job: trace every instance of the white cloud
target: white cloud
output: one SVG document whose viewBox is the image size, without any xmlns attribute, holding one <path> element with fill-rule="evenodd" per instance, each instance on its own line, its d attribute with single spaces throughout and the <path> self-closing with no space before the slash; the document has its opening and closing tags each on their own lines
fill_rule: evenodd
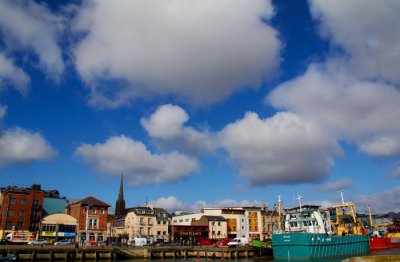
<svg viewBox="0 0 400 262">
<path fill-rule="evenodd" d="M 0 104 L 0 120 L 3 119 L 6 114 L 7 110 L 7 106 L 1 106 Z"/>
<path fill-rule="evenodd" d="M 64 28 L 61 18 L 51 14 L 50 10 L 44 5 L 37 4 L 35 1 L 20 0 L 16 1 L 0 1 L 0 29 L 4 43 L 8 52 L 26 50 L 32 51 L 38 56 L 41 68 L 44 69 L 48 77 L 58 82 L 64 70 L 64 63 L 62 57 L 62 52 L 57 43 L 59 37 Z"/>
<path fill-rule="evenodd" d="M 386 190 L 379 194 L 361 195 L 355 197 L 352 201 L 356 204 L 359 209 L 364 208 L 365 211 L 369 205 L 373 213 L 384 213 L 392 211 L 393 212 L 400 212 L 400 187 L 396 187 L 390 190 Z"/>
<path fill-rule="evenodd" d="M 400 2 L 397 0 L 377 1 L 373 0 L 358 0 L 348 1 L 344 0 L 334 1 L 309 0 L 310 8 L 313 17 L 321 22 L 321 30 L 322 34 L 331 38 L 332 42 L 342 47 L 349 55 L 352 68 L 356 74 L 362 77 L 376 77 L 385 79 L 395 83 L 400 83 L 400 74 L 397 72 L 400 67 L 400 26 L 390 26 L 400 24 L 400 18 L 398 14 L 400 9 Z"/>
<path fill-rule="evenodd" d="M 294 114 L 288 113 L 278 113 L 274 117 L 266 119 L 260 119 L 256 113 L 247 113 L 244 118 L 234 123 L 227 125 L 220 134 L 220 138 L 224 147 L 227 149 L 233 162 L 239 167 L 241 175 L 245 177 L 251 186 L 262 186 L 270 184 L 293 184 L 300 183 L 317 182 L 329 176 L 329 169 L 333 162 L 332 156 L 342 153 L 339 146 L 317 126 L 310 122 Z"/>
<path fill-rule="evenodd" d="M 163 208 L 169 211 L 184 210 L 186 210 L 182 201 L 177 199 L 175 196 L 169 196 L 167 197 L 162 197 L 154 201 L 150 201 L 149 203 L 155 207 L 158 207 Z"/>
<path fill-rule="evenodd" d="M 322 191 L 339 191 L 343 189 L 347 189 L 352 187 L 353 185 L 353 181 L 349 178 L 343 178 L 343 179 L 333 182 L 328 182 L 323 185 L 319 188 Z"/>
<path fill-rule="evenodd" d="M 222 200 L 218 200 L 214 203 L 207 203 L 206 201 L 200 200 L 193 204 L 185 203 L 178 199 L 174 196 L 169 196 L 167 197 L 162 197 L 156 200 L 148 202 L 153 206 L 163 208 L 171 212 L 179 211 L 200 212 L 202 208 L 207 207 L 245 207 L 254 206 L 263 207 L 264 203 L 257 201 L 251 201 L 245 200 L 241 201 L 237 201 L 229 199 Z"/>
<path fill-rule="evenodd" d="M 38 133 L 34 133 L 18 128 L 14 129 L 9 129 L 2 132 L 0 130 L 0 167 L 5 168 L 11 165 L 25 165 L 29 164 L 34 161 L 39 160 L 45 160 L 49 161 L 54 159 L 57 154 L 51 147 L 49 143 L 45 141 L 43 137 Z"/>
<path fill-rule="evenodd" d="M 211 0 L 175 1 L 148 0 L 146 1 L 100 1 L 85 3 L 79 10 L 73 29 L 77 32 L 84 32 L 85 36 L 77 45 L 74 51 L 77 70 L 90 89 L 90 104 L 99 107 L 116 107 L 127 103 L 138 97 L 150 95 L 169 95 L 196 104 L 210 104 L 225 98 L 233 93 L 246 87 L 258 88 L 263 80 L 274 75 L 280 62 L 280 51 L 281 45 L 276 31 L 260 19 L 270 20 L 274 13 L 271 1 L 259 0 L 252 1 L 242 0 L 237 1 L 223 0 L 215 1 Z M 105 79 L 109 84 L 101 84 Z"/>
<path fill-rule="evenodd" d="M 4 56 L 4 54 L 0 52 L 0 91 L 5 88 L 9 85 L 14 88 L 24 96 L 28 94 L 29 90 L 30 78 L 24 71 L 14 65 L 12 61 Z"/>
<path fill-rule="evenodd" d="M 147 150 L 144 144 L 133 140 L 122 135 L 121 136 L 109 138 L 104 144 L 94 144 L 96 145 L 83 144 L 76 149 L 75 155 L 82 157 L 85 162 L 100 172 L 104 172 L 118 176 L 123 172 L 127 179 L 129 185 L 136 186 L 174 182 L 188 177 L 194 172 L 199 171 L 199 164 L 197 160 L 175 152 L 164 154 L 153 154 Z"/>
<path fill-rule="evenodd" d="M 400 92 L 392 86 L 384 83 L 363 81 L 346 72 L 346 64 L 334 62 L 323 65 L 311 64 L 304 75 L 282 84 L 272 91 L 268 97 L 269 102 L 277 108 L 285 109 L 312 120 L 320 126 L 329 131 L 334 137 L 358 144 L 362 150 L 373 156 L 396 156 L 400 151 L 400 144 L 397 140 L 400 129 Z"/>
<path fill-rule="evenodd" d="M 189 120 L 189 116 L 181 107 L 169 104 L 160 106 L 149 118 L 141 118 L 141 123 L 151 137 L 158 139 L 157 141 L 160 148 L 177 148 L 187 153 L 193 154 L 210 153 L 214 152 L 217 145 L 213 135 L 206 130 L 200 132 L 191 127 L 185 127 L 184 123 Z"/>
</svg>

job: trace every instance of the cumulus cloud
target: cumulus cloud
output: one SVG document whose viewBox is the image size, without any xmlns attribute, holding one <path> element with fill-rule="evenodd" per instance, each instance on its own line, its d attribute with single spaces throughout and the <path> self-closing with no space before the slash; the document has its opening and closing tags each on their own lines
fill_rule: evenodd
<svg viewBox="0 0 400 262">
<path fill-rule="evenodd" d="M 351 200 L 359 207 L 364 207 L 365 211 L 369 205 L 373 213 L 377 213 L 396 212 L 400 212 L 400 187 L 396 187 L 390 190 L 386 190 L 379 194 L 375 194 L 363 195 L 358 196 Z"/>
<path fill-rule="evenodd" d="M 251 201 L 245 200 L 239 201 L 228 199 L 222 200 L 218 200 L 213 203 L 208 203 L 205 201 L 199 200 L 193 204 L 185 203 L 181 200 L 178 199 L 174 196 L 170 196 L 166 197 L 162 197 L 156 200 L 148 202 L 155 207 L 160 207 L 165 209 L 171 212 L 179 211 L 200 212 L 202 208 L 207 207 L 245 207 L 254 206 L 263 207 L 264 203 L 257 201 Z"/>
<path fill-rule="evenodd" d="M 384 83 L 363 81 L 340 69 L 341 63 L 325 64 L 311 64 L 305 74 L 280 85 L 270 93 L 267 99 L 276 108 L 285 109 L 312 120 L 319 125 L 330 132 L 335 138 L 357 143 L 361 149 L 373 156 L 393 156 L 399 154 L 398 134 L 400 130 L 400 124 L 398 120 L 400 116 L 400 92 L 392 86 Z"/>
<path fill-rule="evenodd" d="M 400 18 L 398 14 L 400 10 L 400 2 L 396 0 L 381 1 L 369 0 L 360 0 L 348 1 L 344 0 L 336 1 L 331 1 L 309 0 L 310 8 L 312 16 L 320 22 L 321 33 L 325 36 L 330 38 L 334 44 L 336 44 L 343 48 L 349 55 L 352 68 L 356 74 L 364 78 L 376 77 L 385 79 L 395 83 L 400 83 L 400 76 L 397 69 L 400 68 L 400 54 L 399 50 L 400 36 L 400 27 L 387 25 L 395 25 L 400 23 Z"/>
<path fill-rule="evenodd" d="M 99 107 L 116 107 L 127 103 L 138 97 L 149 95 L 169 95 L 196 104 L 208 104 L 216 102 L 243 88 L 250 87 L 257 88 L 268 77 L 274 75 L 280 62 L 280 52 L 281 44 L 277 36 L 277 32 L 265 22 L 270 20 L 274 14 L 272 3 L 263 0 L 247 1 L 214 0 L 172 1 L 148 0 L 146 1 L 108 1 L 84 2 L 74 22 L 73 31 L 81 33 L 85 35 L 73 51 L 77 70 L 90 90 L 90 104 Z M 108 84 L 101 83 L 108 80 Z"/>
<path fill-rule="evenodd" d="M 174 182 L 188 177 L 194 172 L 199 171 L 199 164 L 197 160 L 175 152 L 164 154 L 154 154 L 147 150 L 146 146 L 142 143 L 140 143 L 122 135 L 110 138 L 103 144 L 97 144 L 93 145 L 87 144 L 83 144 L 76 149 L 75 155 L 81 157 L 88 164 L 98 171 L 118 176 L 123 172 L 127 179 L 129 185 L 136 186 Z"/>
<path fill-rule="evenodd" d="M 181 107 L 169 104 L 160 106 L 149 118 L 142 118 L 141 123 L 151 137 L 156 138 L 160 147 L 168 149 L 171 148 L 177 148 L 187 153 L 196 155 L 202 153 L 212 153 L 217 146 L 214 135 L 205 130 L 201 132 L 191 127 L 185 127 L 184 123 L 189 120 L 189 116 Z"/>
<path fill-rule="evenodd" d="M 2 34 L 2 39 L 5 44 L 7 52 L 18 51 L 33 51 L 38 57 L 40 67 L 46 72 L 48 77 L 58 82 L 64 70 L 64 63 L 62 57 L 62 52 L 57 42 L 64 28 L 64 26 L 61 18 L 52 14 L 48 8 L 44 5 L 38 4 L 34 1 L 23 0 L 13 1 L 0 1 L 0 30 Z"/>
<path fill-rule="evenodd" d="M 329 169 L 333 163 L 333 156 L 341 153 L 340 147 L 322 130 L 311 122 L 292 113 L 278 113 L 274 117 L 266 119 L 260 119 L 256 113 L 247 113 L 244 118 L 226 126 L 220 134 L 220 138 L 223 145 L 229 153 L 232 160 L 240 169 L 240 174 L 246 178 L 250 186 L 262 186 L 270 184 L 292 184 L 312 182 L 318 182 L 330 175 Z"/>
<path fill-rule="evenodd" d="M 28 87 L 31 81 L 29 76 L 21 69 L 16 66 L 15 65 L 12 60 L 8 59 L 3 53 L 0 53 L 0 91 L 5 89 L 8 85 L 14 88 L 24 96 L 28 95 L 29 89 Z"/>
<path fill-rule="evenodd" d="M 344 189 L 351 188 L 353 185 L 353 181 L 349 178 L 343 178 L 343 179 L 333 182 L 328 182 L 323 185 L 319 188 L 322 191 L 338 191 Z"/>
<path fill-rule="evenodd" d="M 44 160 L 48 161 L 52 160 L 56 157 L 57 153 L 52 148 L 48 142 L 38 133 L 29 132 L 20 128 L 15 128 L 13 129 L 9 129 L 2 132 L 0 130 L 0 167 L 5 168 L 11 165 L 25 165 L 29 164 L 34 161 L 39 160 Z"/>
</svg>

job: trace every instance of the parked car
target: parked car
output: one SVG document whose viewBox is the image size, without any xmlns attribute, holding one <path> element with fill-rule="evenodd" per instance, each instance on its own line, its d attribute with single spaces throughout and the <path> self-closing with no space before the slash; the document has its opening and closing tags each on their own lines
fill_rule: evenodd
<svg viewBox="0 0 400 262">
<path fill-rule="evenodd" d="M 207 239 L 199 238 L 196 243 L 196 245 L 203 245 L 201 246 L 206 245 L 212 245 L 212 244 L 211 240 Z"/>
<path fill-rule="evenodd" d="M 217 247 L 221 247 L 229 245 L 227 244 L 233 240 L 231 239 L 222 239 L 224 240 L 219 240 L 216 244 Z"/>
<path fill-rule="evenodd" d="M 29 245 L 48 245 L 48 241 L 44 240 L 34 240 L 27 243 Z"/>
<path fill-rule="evenodd" d="M 55 241 L 54 245 L 64 245 L 62 246 L 66 245 L 70 245 L 73 243 L 69 240 L 61 240 L 56 242 Z"/>
</svg>

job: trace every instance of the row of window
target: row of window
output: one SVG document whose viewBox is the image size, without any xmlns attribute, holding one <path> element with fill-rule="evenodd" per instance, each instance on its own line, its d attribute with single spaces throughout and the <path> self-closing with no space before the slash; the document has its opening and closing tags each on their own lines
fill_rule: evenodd
<svg viewBox="0 0 400 262">
<path fill-rule="evenodd" d="M 165 236 L 167 235 L 167 231 L 157 231 L 157 236 Z M 142 227 L 139 229 L 140 235 L 144 235 L 145 229 Z M 152 235 L 152 231 L 151 233 L 152 229 L 151 228 L 147 228 L 147 234 L 148 236 Z"/>
<path fill-rule="evenodd" d="M 61 232 L 75 232 L 76 226 L 72 225 L 64 225 L 60 224 L 59 227 L 58 231 Z M 43 231 L 52 232 L 56 232 L 56 225 L 54 224 L 44 224 L 43 227 Z"/>
<path fill-rule="evenodd" d="M 6 221 L 6 223 L 5 228 L 8 229 L 16 230 L 17 229 L 23 229 L 24 223 L 25 222 L 19 221 L 15 224 L 14 225 L 12 221 Z M 37 223 L 33 222 L 31 222 L 30 225 L 29 229 L 32 230 L 37 230 Z"/>
<path fill-rule="evenodd" d="M 97 214 L 97 207 L 92 207 L 91 210 L 92 210 L 92 214 Z M 99 211 L 100 214 L 104 214 L 105 213 L 105 209 L 104 208 L 100 208 Z M 84 206 L 84 213 L 87 213 L 88 207 L 89 206 Z"/>
<path fill-rule="evenodd" d="M 10 198 L 9 201 L 9 205 L 15 205 L 16 203 L 16 198 Z M 20 205 L 22 206 L 26 205 L 26 203 L 27 199 L 20 199 Z M 40 205 L 40 201 L 38 200 L 33 200 L 33 204 L 34 206 L 37 205 L 37 206 Z"/>
</svg>

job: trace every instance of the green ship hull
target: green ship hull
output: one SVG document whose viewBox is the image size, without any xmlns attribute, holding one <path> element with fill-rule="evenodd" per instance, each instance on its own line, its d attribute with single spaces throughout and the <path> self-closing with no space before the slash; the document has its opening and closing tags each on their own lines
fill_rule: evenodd
<svg viewBox="0 0 400 262">
<path fill-rule="evenodd" d="M 272 240 L 273 256 L 277 259 L 309 259 L 329 257 L 342 256 L 366 253 L 369 252 L 369 242 L 370 234 L 360 235 L 354 235 L 338 236 L 336 235 L 330 236 L 326 234 L 310 233 L 283 233 L 281 234 L 272 234 Z"/>
</svg>

